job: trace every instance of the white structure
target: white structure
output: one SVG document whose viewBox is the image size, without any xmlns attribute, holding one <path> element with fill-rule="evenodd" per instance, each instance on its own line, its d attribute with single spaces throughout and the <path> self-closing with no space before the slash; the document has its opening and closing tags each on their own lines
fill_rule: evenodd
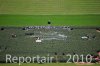
<svg viewBox="0 0 100 66">
<path fill-rule="evenodd" d="M 35 41 L 39 43 L 43 41 L 39 39 L 39 36 L 38 39 Z"/>
<path fill-rule="evenodd" d="M 84 39 L 88 39 L 88 37 L 86 36 L 84 36 L 80 38 Z"/>
</svg>

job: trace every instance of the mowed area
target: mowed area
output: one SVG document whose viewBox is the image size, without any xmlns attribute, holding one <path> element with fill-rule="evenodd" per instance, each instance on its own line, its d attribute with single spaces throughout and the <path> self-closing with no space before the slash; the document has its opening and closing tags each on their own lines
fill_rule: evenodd
<svg viewBox="0 0 100 66">
<path fill-rule="evenodd" d="M 100 14 L 100 0 L 0 0 L 0 14 L 25 14 L 23 15 L 27 14 L 30 15 L 28 14 L 33 15 L 60 15 L 75 14 Z"/>
<path fill-rule="evenodd" d="M 0 26 L 31 26 L 40 25 L 38 26 L 43 25 L 48 25 L 47 22 L 50 21 L 51 21 L 51 25 L 54 26 L 97 26 L 95 27 L 100 26 L 100 15 L 0 15 Z"/>
<path fill-rule="evenodd" d="M 100 0 L 0 0 L 0 26 L 22 26 L 39 25 L 47 25 L 48 20 L 49 20 L 53 23 L 51 24 L 57 26 L 63 25 L 70 26 L 100 26 Z"/>
</svg>

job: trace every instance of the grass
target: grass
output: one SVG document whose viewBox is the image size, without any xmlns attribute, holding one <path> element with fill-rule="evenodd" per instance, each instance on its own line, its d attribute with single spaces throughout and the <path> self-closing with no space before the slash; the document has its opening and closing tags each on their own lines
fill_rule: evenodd
<svg viewBox="0 0 100 66">
<path fill-rule="evenodd" d="M 99 13 L 100 15 L 100 0 L 0 0 L 0 14 L 26 14 L 30 15 L 28 14 L 33 15 L 60 15 L 75 14 L 97 14 Z"/>
<path fill-rule="evenodd" d="M 100 0 L 0 0 L 0 26 L 22 26 L 39 25 L 47 25 L 47 21 L 51 19 L 52 25 L 61 26 L 59 25 L 78 26 L 100 26 L 100 4 Z M 87 15 L 89 14 L 97 14 L 95 15 Z M 10 15 L 7 15 L 8 13 Z M 4 15 L 5 13 L 6 15 Z M 97 15 L 98 13 L 99 15 Z"/>
<path fill-rule="evenodd" d="M 57 26 L 65 26 L 63 25 L 70 26 L 100 26 L 100 15 L 96 15 L 99 14 L 100 14 L 100 0 L 0 0 L 0 26 L 29 26 L 33 25 L 31 26 L 40 25 L 47 25 L 48 20 L 50 20 L 52 23 L 52 25 Z M 74 64 L 60 63 L 54 63 L 52 64 L 22 64 L 21 66 L 78 66 Z M 0 64 L 0 66 L 19 66 L 18 64 Z M 93 65 L 89 65 L 92 66 L 100 66 L 99 64 L 95 64 Z M 85 14 L 97 14 L 95 15 L 83 15 Z M 81 66 L 85 66 L 87 65 L 83 65 Z M 8 14 L 10 15 L 7 15 Z"/>
<path fill-rule="evenodd" d="M 47 25 L 48 20 L 50 20 L 51 21 L 53 26 L 65 26 L 63 25 L 70 26 L 100 26 L 100 15 L 0 15 L 0 26 L 27 26 L 42 25 Z"/>
<path fill-rule="evenodd" d="M 25 64 L 19 65 L 22 66 L 100 66 L 100 64 L 87 65 L 77 65 L 73 63 L 52 63 L 50 64 Z M 19 66 L 18 64 L 0 64 L 0 66 Z"/>
</svg>

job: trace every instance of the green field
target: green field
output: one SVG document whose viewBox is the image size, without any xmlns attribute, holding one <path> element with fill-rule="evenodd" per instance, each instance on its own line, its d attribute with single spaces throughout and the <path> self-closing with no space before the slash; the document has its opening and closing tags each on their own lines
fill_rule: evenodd
<svg viewBox="0 0 100 66">
<path fill-rule="evenodd" d="M 42 26 L 40 25 L 45 26 L 43 25 L 47 26 L 48 25 L 47 23 L 49 20 L 53 23 L 50 25 L 55 26 L 91 26 L 100 27 L 100 0 L 0 0 L 0 27 L 3 26 L 18 26 L 16 27 L 21 26 L 38 26 L 36 25 Z M 53 63 L 51 64 L 23 64 L 20 66 L 77 66 L 73 63 L 70 64 L 66 63 Z M 11 42 L 13 43 L 11 44 L 15 44 L 10 40 L 11 41 L 7 41 L 10 34 L 9 33 L 12 32 L 13 32 L 12 30 L 7 32 L 5 29 L 6 32 L 3 33 L 3 30 L 1 33 L 0 31 L 1 35 L 0 43 L 1 45 L 2 41 L 4 42 L 3 45 L 5 45 Z M 19 66 L 18 64 L 4 64 L 0 63 L 0 66 Z M 94 64 L 92 65 L 88 65 L 91 66 L 100 66 L 100 64 Z M 100 42 L 99 41 L 93 44 L 97 45 L 95 44 Z M 7 38 L 3 40 L 2 37 Z M 88 66 L 86 65 L 82 65 L 83 66 Z M 4 34 L 8 33 L 7 35 Z M 16 30 L 14 31 L 15 33 L 16 31 Z M 22 46 L 24 44 L 23 42 Z M 27 48 L 29 45 L 27 46 L 26 44 Z M 26 43 L 28 42 L 27 40 Z M 80 48 L 82 47 L 77 47 Z M 20 33 L 19 31 L 18 33 Z M 91 41 L 90 43 L 92 43 Z M 10 43 L 9 45 L 11 45 Z M 72 46 L 74 46 L 73 44 Z M 16 46 L 15 48 L 17 48 Z M 79 66 L 80 66 L 79 64 L 78 66 Z"/>
<path fill-rule="evenodd" d="M 0 14 L 25 14 L 23 15 L 27 14 L 30 15 L 28 14 L 33 15 L 60 15 L 75 14 L 100 14 L 100 0 L 0 0 Z"/>
<path fill-rule="evenodd" d="M 0 26 L 22 26 L 43 25 L 47 25 L 47 21 L 51 19 L 52 25 L 58 26 L 62 25 L 71 26 L 100 26 L 100 0 L 0 0 Z"/>
<path fill-rule="evenodd" d="M 50 20 L 51 21 L 53 26 L 100 26 L 100 15 L 0 15 L 0 26 L 28 26 L 43 25 L 47 25 L 48 20 Z"/>
</svg>

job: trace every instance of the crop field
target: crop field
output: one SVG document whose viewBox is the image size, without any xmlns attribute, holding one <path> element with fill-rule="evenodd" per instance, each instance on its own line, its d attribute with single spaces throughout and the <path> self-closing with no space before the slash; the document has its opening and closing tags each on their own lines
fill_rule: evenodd
<svg viewBox="0 0 100 66">
<path fill-rule="evenodd" d="M 93 55 L 97 55 L 97 51 L 100 50 L 99 46 L 100 38 L 100 32 L 95 29 L 100 28 L 98 27 L 68 27 L 64 27 L 58 26 L 60 27 L 54 26 L 33 26 L 29 27 L 24 27 L 26 28 L 20 27 L 4 27 L 4 29 L 3 30 L 1 26 L 0 35 L 0 55 L 0 62 L 4 62 L 7 60 L 5 60 L 8 54 L 12 55 L 11 57 L 28 57 L 26 56 L 33 57 L 38 55 L 40 56 L 44 56 L 48 57 L 48 55 L 54 57 L 53 60 L 55 62 L 64 62 L 66 64 L 65 62 L 67 61 L 68 57 L 66 57 L 67 54 L 74 55 L 74 54 L 78 54 L 80 56 L 82 54 L 87 57 L 88 54 Z M 32 61 L 34 64 L 34 61 L 37 62 L 36 59 L 33 61 Z M 69 61 L 71 62 L 72 57 Z M 84 58 L 84 62 L 86 59 L 87 58 Z M 57 60 L 56 58 L 57 55 Z M 62 63 L 61 65 L 63 66 Z M 15 63 L 14 65 L 16 65 Z M 91 61 L 92 63 L 92 60 Z"/>
<path fill-rule="evenodd" d="M 52 61 L 56 63 L 43 63 L 45 64 L 37 63 L 31 63 L 25 64 L 27 63 L 22 63 L 20 66 L 81 66 L 79 65 L 86 66 L 100 66 L 100 64 L 94 62 L 94 57 L 91 61 L 91 55 L 97 56 L 97 51 L 100 50 L 100 5 L 100 0 L 0 0 L 0 66 L 19 66 L 19 65 L 19 63 L 4 63 L 5 61 L 6 54 L 10 54 L 13 57 L 18 56 L 16 57 L 23 56 L 25 57 L 30 56 L 30 57 L 38 55 L 43 56 L 49 55 L 54 57 Z M 82 55 L 83 54 L 85 58 L 79 60 L 80 63 L 80 61 L 89 62 L 89 61 L 94 63 L 85 63 L 84 64 L 78 63 L 73 63 L 73 58 L 69 59 L 71 63 L 65 63 L 68 59 L 69 58 L 65 56 L 68 54 L 74 55 L 79 55 L 78 56 L 80 59 Z M 77 59 L 76 56 L 74 57 L 74 61 L 78 60 Z M 49 21 L 52 24 L 48 24 Z M 36 61 L 36 60 L 37 59 L 33 60 Z M 89 55 L 90 57 L 87 56 Z M 21 61 L 23 60 L 22 58 Z"/>
</svg>

